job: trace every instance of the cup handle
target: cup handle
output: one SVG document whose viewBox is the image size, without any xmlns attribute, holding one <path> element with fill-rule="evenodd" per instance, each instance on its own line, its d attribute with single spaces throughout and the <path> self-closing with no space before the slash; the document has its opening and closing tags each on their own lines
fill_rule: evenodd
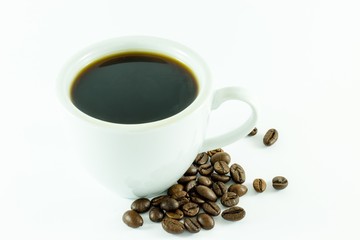
<svg viewBox="0 0 360 240">
<path fill-rule="evenodd" d="M 257 119 L 257 112 L 256 108 L 253 103 L 253 99 L 249 95 L 246 90 L 238 87 L 225 87 L 227 88 L 218 89 L 214 94 L 212 103 L 211 110 L 215 110 L 223 103 L 229 100 L 238 100 L 247 103 L 251 108 L 252 112 L 248 119 L 241 125 L 236 128 L 225 133 L 211 138 L 205 139 L 200 151 L 201 152 L 207 151 L 222 147 L 230 144 L 247 135 L 252 131 L 255 126 Z"/>
</svg>

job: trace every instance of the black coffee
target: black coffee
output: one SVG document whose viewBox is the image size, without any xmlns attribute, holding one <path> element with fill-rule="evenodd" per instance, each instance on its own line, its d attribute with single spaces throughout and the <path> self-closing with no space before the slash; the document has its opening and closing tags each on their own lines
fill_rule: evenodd
<svg viewBox="0 0 360 240">
<path fill-rule="evenodd" d="M 166 56 L 143 52 L 129 52 L 102 58 L 92 63 L 82 70 L 75 79 L 71 89 L 71 96 L 73 104 L 83 112 L 95 118 L 114 123 L 129 124 L 135 124 L 151 122 L 167 118 L 180 112 L 192 103 L 198 94 L 198 85 L 193 74 L 187 66 L 177 60 L 170 58 Z"/>
</svg>

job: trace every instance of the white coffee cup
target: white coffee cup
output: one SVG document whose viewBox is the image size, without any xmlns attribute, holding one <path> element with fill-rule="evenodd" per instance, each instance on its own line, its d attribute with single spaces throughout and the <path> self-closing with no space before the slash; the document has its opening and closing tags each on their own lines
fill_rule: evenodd
<svg viewBox="0 0 360 240">
<path fill-rule="evenodd" d="M 106 40 L 88 47 L 77 54 L 66 64 L 58 79 L 57 89 L 59 98 L 63 105 L 69 111 L 67 124 L 70 135 L 70 139 L 80 153 L 81 159 L 86 168 L 105 186 L 128 198 L 150 196 L 162 192 L 177 181 L 192 163 L 198 153 L 225 146 L 247 135 L 255 126 L 257 115 L 256 109 L 249 95 L 242 89 L 238 87 L 228 87 L 213 91 L 213 83 L 208 68 L 203 60 L 192 50 L 179 43 L 161 38 L 144 36 L 130 36 Z M 108 122 L 94 118 L 80 111 L 71 101 L 70 89 L 74 79 L 81 70 L 94 61 L 110 55 L 135 51 L 155 53 L 168 56 L 182 62 L 190 68 L 195 75 L 199 88 L 197 97 L 189 106 L 182 111 L 170 117 L 157 121 L 139 124 L 121 124 Z M 219 107 L 226 100 L 237 100 L 247 103 L 252 111 L 251 115 L 243 124 L 228 132 L 212 138 L 205 139 L 210 111 Z"/>
</svg>

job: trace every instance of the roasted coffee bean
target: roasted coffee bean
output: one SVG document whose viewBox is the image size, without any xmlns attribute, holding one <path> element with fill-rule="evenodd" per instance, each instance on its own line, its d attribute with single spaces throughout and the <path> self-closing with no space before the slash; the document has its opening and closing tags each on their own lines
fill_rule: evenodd
<svg viewBox="0 0 360 240">
<path fill-rule="evenodd" d="M 225 161 L 216 161 L 214 165 L 214 169 L 218 174 L 222 175 L 226 174 L 230 172 L 230 169 L 228 165 Z"/>
<path fill-rule="evenodd" d="M 263 142 L 266 146 L 270 146 L 274 144 L 277 141 L 278 137 L 278 131 L 275 129 L 269 129 L 265 135 L 264 134 Z"/>
<path fill-rule="evenodd" d="M 196 192 L 202 197 L 207 200 L 214 202 L 217 200 L 217 197 L 213 190 L 208 187 L 201 185 L 197 186 L 196 187 Z"/>
<path fill-rule="evenodd" d="M 200 213 L 197 217 L 197 219 L 203 229 L 208 230 L 212 229 L 214 227 L 215 223 L 215 222 L 212 216 L 209 215 L 205 213 Z"/>
<path fill-rule="evenodd" d="M 231 165 L 230 169 L 230 173 L 232 178 L 235 183 L 239 183 L 240 184 L 244 183 L 246 178 L 244 169 L 238 164 L 235 163 Z"/>
<path fill-rule="evenodd" d="M 266 188 L 266 184 L 265 180 L 258 178 L 259 179 L 255 179 L 253 182 L 253 186 L 256 192 L 262 193 L 261 192 L 265 191 Z"/>
<path fill-rule="evenodd" d="M 122 219 L 124 223 L 130 227 L 135 228 L 137 228 L 143 225 L 143 219 L 138 212 L 137 212 L 133 210 L 127 210 L 123 215 Z"/>
<path fill-rule="evenodd" d="M 174 211 L 179 208 L 179 204 L 178 201 L 170 197 L 169 198 L 165 198 L 162 202 L 161 201 L 160 208 L 166 211 Z"/>
<path fill-rule="evenodd" d="M 220 161 L 224 161 L 228 164 L 230 163 L 231 159 L 230 155 L 228 153 L 224 152 L 219 152 L 215 154 L 211 157 L 210 161 L 213 166 L 216 163 L 214 162 Z"/>
<path fill-rule="evenodd" d="M 285 177 L 281 176 L 277 176 L 272 179 L 272 184 L 275 189 L 280 190 L 281 190 L 287 187 L 288 185 L 288 181 Z"/>
<path fill-rule="evenodd" d="M 191 202 L 188 203 L 182 206 L 182 209 L 185 216 L 189 216 L 191 217 L 197 215 L 200 209 L 198 204 Z"/>
<path fill-rule="evenodd" d="M 194 163 L 198 165 L 202 165 L 207 163 L 209 156 L 206 152 L 202 152 L 204 153 L 199 153 L 196 158 L 195 157 Z"/>
<path fill-rule="evenodd" d="M 178 181 L 179 184 L 185 184 L 191 181 L 196 179 L 196 176 L 182 176 Z"/>
<path fill-rule="evenodd" d="M 189 197 L 188 193 L 185 191 L 178 191 L 171 195 L 171 197 L 178 201 L 184 198 Z"/>
<path fill-rule="evenodd" d="M 156 222 L 161 222 L 164 217 L 165 216 L 164 211 L 157 207 L 153 207 L 150 211 L 149 213 L 149 217 L 151 221 Z"/>
<path fill-rule="evenodd" d="M 238 221 L 244 218 L 246 213 L 245 214 L 245 210 L 243 208 L 236 206 L 234 207 L 232 207 L 223 211 L 222 214 L 221 214 L 224 219 L 230 221 Z"/>
<path fill-rule="evenodd" d="M 177 209 L 174 211 L 168 211 L 166 212 L 166 216 L 173 219 L 180 220 L 184 217 L 184 215 L 183 211 L 179 210 L 181 209 Z"/>
<path fill-rule="evenodd" d="M 191 202 L 198 203 L 196 204 L 201 204 L 205 203 L 205 200 L 203 199 L 199 196 L 191 196 L 190 198 Z"/>
<path fill-rule="evenodd" d="M 213 166 L 209 163 L 205 163 L 207 164 L 200 165 L 198 171 L 201 175 L 205 176 L 210 175 L 213 171 Z"/>
<path fill-rule="evenodd" d="M 209 178 L 205 176 L 202 176 L 198 177 L 198 184 L 201 185 L 208 186 L 208 187 L 212 185 L 212 180 Z"/>
<path fill-rule="evenodd" d="M 190 202 L 190 198 L 188 197 L 184 197 L 186 198 L 181 198 L 183 199 L 178 200 L 179 206 L 184 206 L 182 205 L 186 204 Z"/>
<path fill-rule="evenodd" d="M 258 130 L 257 130 L 256 126 L 248 135 L 248 136 L 252 136 L 256 135 Z"/>
<path fill-rule="evenodd" d="M 227 192 L 227 188 L 225 184 L 226 183 L 220 182 L 215 182 L 214 184 L 213 182 L 212 188 L 215 193 L 218 197 L 220 197 Z"/>
<path fill-rule="evenodd" d="M 221 198 L 221 202 L 224 206 L 228 207 L 231 207 L 237 205 L 239 201 L 239 197 L 236 193 L 232 192 L 228 192 L 224 194 Z"/>
<path fill-rule="evenodd" d="M 184 232 L 185 228 L 183 223 L 178 220 L 169 218 L 170 217 L 165 217 L 162 221 L 162 226 L 165 231 L 169 233 L 175 234 L 179 234 L 183 232 Z"/>
<path fill-rule="evenodd" d="M 145 198 L 140 198 L 136 200 L 131 204 L 131 209 L 137 211 L 135 212 L 142 213 L 147 212 L 150 208 L 151 207 L 151 203 L 149 199 Z"/>
<path fill-rule="evenodd" d="M 192 176 L 197 174 L 198 170 L 196 166 L 192 164 L 187 170 L 184 175 L 187 176 Z"/>
<path fill-rule="evenodd" d="M 208 214 L 214 216 L 218 216 L 220 214 L 221 210 L 219 206 L 214 202 L 205 202 L 202 206 L 203 210 Z"/>
<path fill-rule="evenodd" d="M 196 233 L 200 231 L 201 229 L 201 227 L 196 217 L 192 217 L 194 218 L 185 218 L 184 221 L 184 225 L 187 231 L 189 231 L 191 233 Z"/>
<path fill-rule="evenodd" d="M 169 198 L 170 197 L 166 195 L 162 195 L 160 196 L 154 197 L 151 201 L 151 205 L 154 206 L 160 206 L 160 205 L 163 199 L 164 200 L 165 198 Z"/>
<path fill-rule="evenodd" d="M 197 184 L 197 181 L 195 180 L 191 180 L 193 181 L 188 182 L 185 187 L 185 191 L 187 192 L 191 192 Z"/>
<path fill-rule="evenodd" d="M 220 175 L 216 173 L 212 173 L 211 175 L 211 179 L 215 182 L 220 182 L 218 181 L 225 183 L 229 181 L 230 180 L 230 176 L 226 175 Z"/>
<path fill-rule="evenodd" d="M 245 185 L 239 184 L 233 184 L 228 188 L 228 192 L 233 192 L 235 193 L 240 197 L 246 194 L 248 190 L 248 189 Z"/>
<path fill-rule="evenodd" d="M 167 194 L 170 196 L 177 192 L 184 190 L 184 186 L 181 184 L 175 184 L 173 185 L 167 190 Z"/>
<path fill-rule="evenodd" d="M 220 148 L 216 149 L 215 149 L 207 152 L 207 153 L 210 157 L 219 152 L 224 152 L 224 150 Z"/>
</svg>

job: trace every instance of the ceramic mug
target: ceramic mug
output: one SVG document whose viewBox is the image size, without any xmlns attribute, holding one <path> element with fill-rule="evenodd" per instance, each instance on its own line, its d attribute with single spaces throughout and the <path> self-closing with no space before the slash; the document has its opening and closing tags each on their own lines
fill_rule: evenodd
<svg viewBox="0 0 360 240">
<path fill-rule="evenodd" d="M 128 198 L 150 196 L 162 192 L 177 181 L 192 163 L 198 153 L 225 146 L 245 136 L 255 127 L 257 112 L 249 95 L 242 89 L 238 87 L 227 87 L 213 91 L 213 82 L 208 67 L 198 54 L 182 44 L 173 41 L 155 37 L 143 36 L 130 36 L 106 40 L 88 47 L 77 54 L 66 64 L 58 79 L 57 89 L 59 98 L 67 112 L 70 137 L 80 154 L 82 162 L 87 169 L 105 186 Z M 185 64 L 193 72 L 198 84 L 198 94 L 194 101 L 186 108 L 173 116 L 157 121 L 138 124 L 122 124 L 108 122 L 94 118 L 80 111 L 71 101 L 70 89 L 75 78 L 79 72 L 94 61 L 110 55 L 137 51 L 165 55 L 178 60 Z M 218 107 L 227 100 L 237 100 L 247 103 L 251 109 L 251 115 L 244 123 L 230 131 L 215 137 L 206 139 L 206 133 L 210 112 Z"/>
</svg>

